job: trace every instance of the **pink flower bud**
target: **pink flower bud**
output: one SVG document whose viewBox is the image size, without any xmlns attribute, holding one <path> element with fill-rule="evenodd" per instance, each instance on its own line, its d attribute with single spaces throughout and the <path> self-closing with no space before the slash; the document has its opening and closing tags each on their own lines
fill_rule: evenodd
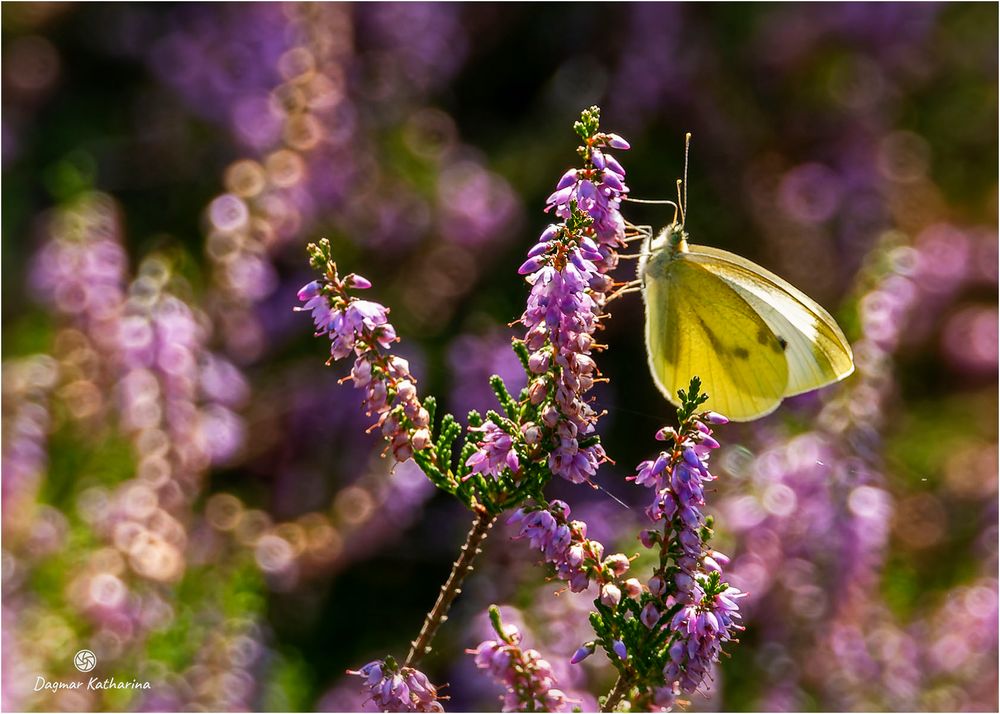
<svg viewBox="0 0 1000 714">
<path fill-rule="evenodd" d="M 660 616 L 660 612 L 652 602 L 649 602 L 643 609 L 640 615 L 640 620 L 647 628 L 652 629 L 658 621 Z"/>
<path fill-rule="evenodd" d="M 648 582 L 648 586 L 651 593 L 655 596 L 660 597 L 665 593 L 666 587 L 664 580 L 660 575 L 653 575 Z"/>
<path fill-rule="evenodd" d="M 630 149 L 630 144 L 622 137 L 614 133 L 607 133 L 605 135 L 608 146 L 615 149 L 624 150 Z"/>
<path fill-rule="evenodd" d="M 541 243 L 549 242 L 558 236 L 561 229 L 561 226 L 554 224 L 549 224 L 539 237 L 538 241 Z"/>
<path fill-rule="evenodd" d="M 387 394 L 387 388 L 384 381 L 375 381 L 370 386 L 370 390 L 368 394 L 367 405 L 370 410 L 375 411 L 380 411 L 386 406 Z"/>
<path fill-rule="evenodd" d="M 352 273 L 345 277 L 344 281 L 344 285 L 349 288 L 360 289 L 368 289 L 372 286 L 371 282 L 362 276 Z"/>
<path fill-rule="evenodd" d="M 545 324 L 541 323 L 530 330 L 525 337 L 525 343 L 529 350 L 536 350 L 542 347 L 548 337 L 547 329 Z"/>
<path fill-rule="evenodd" d="M 602 178 L 602 184 L 612 189 L 612 190 L 620 192 L 624 190 L 624 185 L 618 176 L 613 172 L 604 172 Z"/>
<path fill-rule="evenodd" d="M 604 561 L 603 565 L 611 570 L 616 576 L 620 576 L 629 569 L 629 559 L 623 554 L 617 553 L 607 557 Z"/>
<path fill-rule="evenodd" d="M 306 301 L 316 296 L 321 292 L 322 284 L 319 280 L 314 280 L 299 289 L 297 296 L 300 301 Z"/>
<path fill-rule="evenodd" d="M 663 428 L 656 432 L 655 437 L 657 440 L 664 441 L 672 440 L 676 441 L 677 433 L 673 427 L 668 427 Z"/>
<path fill-rule="evenodd" d="M 578 428 L 576 424 L 568 420 L 561 420 L 556 427 L 556 433 L 561 439 L 572 440 L 576 439 L 578 432 Z"/>
<path fill-rule="evenodd" d="M 429 425 L 429 413 L 424 407 L 420 407 L 411 419 L 415 427 L 421 428 Z"/>
<path fill-rule="evenodd" d="M 548 392 L 546 380 L 544 379 L 536 379 L 531 384 L 529 388 L 529 399 L 532 405 L 538 406 L 546 397 Z"/>
<path fill-rule="evenodd" d="M 401 378 L 409 377 L 410 374 L 408 361 L 398 356 L 393 356 L 389 358 L 389 371 L 394 377 Z"/>
<path fill-rule="evenodd" d="M 431 435 L 428 429 L 424 428 L 420 428 L 414 432 L 411 438 L 411 443 L 414 450 L 419 451 L 428 447 L 431 442 Z"/>
<path fill-rule="evenodd" d="M 577 179 L 577 169 L 570 169 L 566 171 L 557 184 L 557 191 L 564 189 L 573 185 Z"/>
<path fill-rule="evenodd" d="M 717 550 L 714 550 L 710 552 L 711 557 L 721 566 L 724 567 L 728 565 L 731 560 L 729 556 Z"/>
<path fill-rule="evenodd" d="M 518 269 L 518 273 L 522 275 L 530 274 L 535 272 L 544 265 L 545 261 L 544 256 L 535 256 L 526 260 Z"/>
<path fill-rule="evenodd" d="M 413 452 L 413 448 L 408 440 L 406 440 L 399 444 L 392 446 L 392 453 L 397 462 L 402 463 L 412 458 Z"/>
<path fill-rule="evenodd" d="M 408 380 L 403 380 L 398 383 L 397 388 L 397 397 L 402 401 L 409 401 L 415 398 L 416 394 L 416 389 L 413 383 Z"/>
<path fill-rule="evenodd" d="M 642 586 L 640 582 L 637 578 L 630 578 L 624 581 L 623 586 L 626 597 L 627 596 L 634 599 L 639 597 L 642 592 Z"/>
<path fill-rule="evenodd" d="M 545 350 L 540 350 L 533 353 L 529 356 L 529 368 L 533 374 L 538 374 L 543 373 L 548 370 L 551 353 Z"/>
<path fill-rule="evenodd" d="M 533 258 L 545 254 L 552 247 L 550 242 L 546 241 L 542 241 L 535 244 L 529 251 L 527 255 L 528 258 Z"/>
<path fill-rule="evenodd" d="M 613 284 L 612 278 L 606 274 L 598 273 L 591 277 L 589 281 L 589 287 L 597 293 L 605 293 L 609 291 Z"/>
<path fill-rule="evenodd" d="M 603 586 L 601 590 L 600 600 L 605 605 L 612 608 L 617 606 L 621 599 L 621 591 L 616 585 L 609 583 Z"/>
<path fill-rule="evenodd" d="M 381 430 L 384 437 L 391 439 L 400 429 L 400 424 L 395 414 L 388 413 L 382 422 Z"/>
<path fill-rule="evenodd" d="M 540 443 L 542 434 L 540 427 L 533 422 L 528 422 L 521 426 L 521 432 L 526 444 L 532 446 Z"/>
<path fill-rule="evenodd" d="M 403 409 L 404 413 L 409 419 L 415 423 L 419 416 L 422 408 L 418 400 L 414 399 L 403 403 Z M 428 423 L 429 421 L 429 413 L 428 415 Z"/>
<path fill-rule="evenodd" d="M 355 387 L 364 387 L 370 383 L 372 376 L 371 363 L 363 358 L 358 358 L 355 363 L 352 369 L 351 374 Z"/>
<path fill-rule="evenodd" d="M 720 448 L 719 442 L 712 437 L 708 435 L 703 435 L 700 441 L 701 444 L 711 449 L 715 449 Z"/>
</svg>

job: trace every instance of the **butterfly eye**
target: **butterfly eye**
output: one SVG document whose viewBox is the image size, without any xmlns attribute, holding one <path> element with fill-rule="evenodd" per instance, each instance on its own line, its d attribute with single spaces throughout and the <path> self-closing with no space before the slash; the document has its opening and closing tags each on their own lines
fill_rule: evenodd
<svg viewBox="0 0 1000 714">
<path fill-rule="evenodd" d="M 686 252 L 687 248 L 686 240 L 687 235 L 683 228 L 683 224 L 675 223 L 668 227 L 668 243 L 669 247 L 672 252 Z"/>
</svg>

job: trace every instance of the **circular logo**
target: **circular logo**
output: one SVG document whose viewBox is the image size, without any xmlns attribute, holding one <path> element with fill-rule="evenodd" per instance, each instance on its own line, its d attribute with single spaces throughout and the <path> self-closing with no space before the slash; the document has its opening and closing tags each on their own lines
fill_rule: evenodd
<svg viewBox="0 0 1000 714">
<path fill-rule="evenodd" d="M 73 661 L 75 667 L 81 672 L 88 672 L 94 669 L 97 663 L 96 655 L 90 649 L 82 649 L 75 654 Z"/>
</svg>

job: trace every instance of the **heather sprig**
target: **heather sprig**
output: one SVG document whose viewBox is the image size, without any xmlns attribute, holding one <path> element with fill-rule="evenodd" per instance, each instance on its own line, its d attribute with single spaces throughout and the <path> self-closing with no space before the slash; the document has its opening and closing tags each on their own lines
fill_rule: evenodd
<svg viewBox="0 0 1000 714">
<path fill-rule="evenodd" d="M 695 693 L 708 681 L 712 664 L 719 659 L 722 646 L 741 630 L 738 600 L 746 595 L 723 580 L 722 571 L 729 558 L 709 548 L 712 531 L 712 518 L 704 516 L 704 485 L 716 478 L 708 470 L 709 453 L 719 446 L 709 426 L 727 423 L 724 416 L 697 410 L 707 397 L 700 393 L 700 381 L 694 377 L 688 390 L 680 390 L 679 427 L 664 427 L 655 436 L 667 446 L 656 458 L 638 464 L 634 483 L 654 489 L 654 498 L 645 513 L 654 526 L 640 534 L 641 544 L 657 553 L 657 563 L 645 587 L 633 596 L 614 601 L 599 596 L 590 619 L 598 638 L 582 647 L 577 662 L 601 645 L 620 674 L 618 682 L 605 701 L 604 710 L 613 710 L 622 699 L 629 699 L 634 706 L 649 709 L 671 709 L 680 695 Z"/>
<path fill-rule="evenodd" d="M 458 498 L 476 514 L 467 541 L 407 657 L 406 666 L 414 665 L 426 652 L 497 516 L 530 500 L 544 504 L 543 488 L 554 474 L 576 483 L 589 482 L 606 455 L 594 428 L 600 415 L 585 396 L 600 377 L 593 354 L 607 296 L 618 285 L 606 274 L 618 264 L 617 249 L 624 245 L 625 223 L 620 212 L 625 172 L 609 150 L 629 148 L 621 136 L 600 132 L 598 107 L 585 110 L 575 128 L 583 143 L 577 148 L 584 166 L 566 171 L 545 207 L 562 221 L 547 227 L 519 270 L 531 287 L 526 307 L 520 318 L 526 333 L 511 344 L 528 377 L 528 384 L 515 398 L 499 375 L 489 379 L 500 410 L 469 413 L 464 443 L 457 445 L 463 430 L 449 413 L 436 423 L 434 397 L 419 397 L 408 363 L 390 352 L 397 337 L 386 306 L 356 297 L 355 291 L 371 289 L 371 283 L 354 272 L 341 278 L 328 240 L 309 245 L 310 263 L 322 276 L 299 290 L 300 310 L 311 312 L 318 334 L 330 338 L 330 362 L 354 356 L 350 380 L 364 393 L 363 406 L 387 441 L 393 457 L 400 462 L 413 459 L 436 486 Z M 564 503 L 561 510 L 533 509 L 527 519 L 549 519 L 567 547 L 552 545 L 547 556 L 575 591 L 595 579 L 602 584 L 602 599 L 617 604 L 624 591 L 636 597 L 642 590 L 638 580 L 621 581 L 629 560 L 620 554 L 602 560 L 603 547 L 564 521 L 570 512 Z"/>
<path fill-rule="evenodd" d="M 622 137 L 599 131 L 599 109 L 586 109 L 574 127 L 583 142 L 578 149 L 584 166 L 566 172 L 547 201 L 547 209 L 564 220 L 545 229 L 520 270 L 532 288 L 521 320 L 527 332 L 513 344 L 530 382 L 515 399 L 499 376 L 489 380 L 502 412 L 488 411 L 485 421 L 476 411 L 469 413 L 467 439 L 454 464 L 453 448 L 462 431 L 454 417 L 445 415 L 434 435 L 433 398 L 419 399 L 407 362 L 389 353 L 397 337 L 384 305 L 356 298 L 353 291 L 371 288 L 369 281 L 353 273 L 340 278 L 328 240 L 309 246 L 311 265 L 323 276 L 300 289 L 301 310 L 311 311 L 318 333 L 330 337 L 332 361 L 355 355 L 352 379 L 365 393 L 364 406 L 388 440 L 394 457 L 401 462 L 413 457 L 436 485 L 461 498 L 470 508 L 482 507 L 495 514 L 519 504 L 529 496 L 538 496 L 552 473 L 577 483 L 589 481 L 606 455 L 594 431 L 599 415 L 584 397 L 600 377 L 592 353 L 598 347 L 595 338 L 607 294 L 615 285 L 606 273 L 617 265 L 617 248 L 623 245 L 625 226 L 619 207 L 626 190 L 623 168 L 608 150 L 629 148 Z"/>
<path fill-rule="evenodd" d="M 489 617 L 497 638 L 483 641 L 474 649 L 467 650 L 467 653 L 475 655 L 476 666 L 488 672 L 505 690 L 500 698 L 504 712 L 520 711 L 529 712 L 555 712 L 566 711 L 568 700 L 566 694 L 558 688 L 550 663 L 543 658 L 537 650 L 521 648 L 523 636 L 515 625 L 505 625 L 502 621 L 500 612 L 495 604 L 489 607 Z"/>
<path fill-rule="evenodd" d="M 605 300 L 614 283 L 606 273 L 618 265 L 617 248 L 624 246 L 625 224 L 620 212 L 621 199 L 628 191 L 623 168 L 608 150 L 630 148 L 620 136 L 599 132 L 599 111 L 594 107 L 584 112 L 574 128 L 584 142 L 577 150 L 584 162 L 583 168 L 567 170 L 547 200 L 547 209 L 564 221 L 547 226 L 519 270 L 531 287 L 527 307 L 520 320 L 527 330 L 519 345 L 529 353 L 526 363 L 529 381 L 528 396 L 539 418 L 533 422 L 540 430 L 538 438 L 546 454 L 550 472 L 575 483 L 588 482 L 607 456 L 594 432 L 599 415 L 584 397 L 600 376 L 591 353 L 599 348 L 594 337 L 602 319 Z"/>
<path fill-rule="evenodd" d="M 635 578 L 624 578 L 630 567 L 629 557 L 619 553 L 604 557 L 604 546 L 598 541 L 587 538 L 587 524 L 580 520 L 569 520 L 570 508 L 564 501 L 554 500 L 546 505 L 531 505 L 521 508 L 507 522 L 520 528 L 515 538 L 527 538 L 531 547 L 542 552 L 546 563 L 552 566 L 555 577 L 566 582 L 572 592 L 583 592 L 595 581 L 600 589 L 600 601 L 615 607 L 624 596 L 637 596 L 641 591 L 641 583 Z"/>
<path fill-rule="evenodd" d="M 427 409 L 417 395 L 416 382 L 405 359 L 390 353 L 391 347 L 398 339 L 394 328 L 388 320 L 389 309 L 378 303 L 357 298 L 352 291 L 369 289 L 372 285 L 367 279 L 353 272 L 340 278 L 329 241 L 325 239 L 308 247 L 311 265 L 322 273 L 322 279 L 312 281 L 300 289 L 298 296 L 304 305 L 295 309 L 311 312 L 318 336 L 326 335 L 330 340 L 331 361 L 343 359 L 353 354 L 355 359 L 350 378 L 356 387 L 364 391 L 363 406 L 367 414 L 377 419 L 370 428 L 381 430 L 395 459 L 400 463 L 409 460 L 415 453 L 430 447 L 431 400 Z"/>
<path fill-rule="evenodd" d="M 372 661 L 357 670 L 347 670 L 347 674 L 358 676 L 364 679 L 364 686 L 368 693 L 368 700 L 374 703 L 380 711 L 391 712 L 444 712 L 437 687 L 431 684 L 427 676 L 415 668 L 406 666 L 400 667 L 391 656 L 384 659 Z"/>
<path fill-rule="evenodd" d="M 298 298 L 304 304 L 294 309 L 311 313 L 318 336 L 325 335 L 330 341 L 330 362 L 354 357 L 350 376 L 343 379 L 362 391 L 361 405 L 374 420 L 369 429 L 381 431 L 396 462 L 414 459 L 430 480 L 439 488 L 458 497 L 473 511 L 496 515 L 506 507 L 506 498 L 520 492 L 511 473 L 511 465 L 519 464 L 514 445 L 501 426 L 513 432 L 512 422 L 491 411 L 485 424 L 477 412 L 469 413 L 469 432 L 476 440 L 460 446 L 456 464 L 454 451 L 463 429 L 452 415 L 445 414 L 439 424 L 435 424 L 436 401 L 433 396 L 418 396 L 416 378 L 412 375 L 407 360 L 391 353 L 399 338 L 389 319 L 389 308 L 379 303 L 358 298 L 355 291 L 372 289 L 371 281 L 355 273 L 340 276 L 328 239 L 308 246 L 311 264 L 322 276 L 299 289 Z M 509 415 L 517 412 L 516 404 L 499 378 L 493 378 L 490 383 Z M 489 445 L 477 451 L 478 439 Z"/>
</svg>

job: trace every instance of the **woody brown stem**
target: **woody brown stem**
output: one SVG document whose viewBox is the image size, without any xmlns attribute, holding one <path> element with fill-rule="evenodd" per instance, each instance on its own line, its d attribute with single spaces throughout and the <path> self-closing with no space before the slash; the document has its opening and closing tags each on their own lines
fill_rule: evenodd
<svg viewBox="0 0 1000 714">
<path fill-rule="evenodd" d="M 603 712 L 612 712 L 628 692 L 630 686 L 624 676 L 620 675 L 612 689 L 608 694 L 601 710 Z"/>
<path fill-rule="evenodd" d="M 405 662 L 405 666 L 415 666 L 431 649 L 431 643 L 440 625 L 447 620 L 447 614 L 451 604 L 461 591 L 461 586 L 466 576 L 472 571 L 475 558 L 481 551 L 481 545 L 498 517 L 480 509 L 471 529 L 447 580 L 443 586 L 437 600 L 425 620 L 418 636 L 413 642 Z"/>
</svg>

